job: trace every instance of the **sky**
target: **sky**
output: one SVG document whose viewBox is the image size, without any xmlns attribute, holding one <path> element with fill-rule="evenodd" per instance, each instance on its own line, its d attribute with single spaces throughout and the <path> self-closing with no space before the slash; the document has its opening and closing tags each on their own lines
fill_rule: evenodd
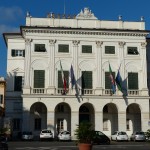
<svg viewBox="0 0 150 150">
<path fill-rule="evenodd" d="M 150 30 L 150 0 L 0 0 L 0 77 L 5 77 L 6 79 L 7 61 L 7 48 L 3 38 L 3 33 L 18 32 L 19 32 L 19 28 L 21 25 L 25 25 L 25 22 L 26 12 L 29 11 L 31 16 L 34 17 L 46 17 L 48 13 L 52 12 L 55 14 L 64 14 L 64 12 L 68 15 L 76 15 L 82 10 L 86 7 L 88 7 L 96 17 L 100 20 L 118 20 L 118 16 L 121 15 L 123 21 L 140 21 L 141 16 L 144 16 L 144 18 L 146 26 L 146 30 Z"/>
</svg>

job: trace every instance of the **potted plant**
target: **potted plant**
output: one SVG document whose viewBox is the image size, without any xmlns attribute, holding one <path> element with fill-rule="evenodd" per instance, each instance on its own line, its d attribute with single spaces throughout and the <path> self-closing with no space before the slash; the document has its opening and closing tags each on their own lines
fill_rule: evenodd
<svg viewBox="0 0 150 150">
<path fill-rule="evenodd" d="M 79 150 L 92 150 L 92 141 L 94 134 L 94 132 L 92 128 L 92 124 L 91 124 L 87 122 L 83 122 L 78 125 L 77 126 L 77 130 L 76 128 L 75 133 L 77 140 L 79 148 Z"/>
</svg>

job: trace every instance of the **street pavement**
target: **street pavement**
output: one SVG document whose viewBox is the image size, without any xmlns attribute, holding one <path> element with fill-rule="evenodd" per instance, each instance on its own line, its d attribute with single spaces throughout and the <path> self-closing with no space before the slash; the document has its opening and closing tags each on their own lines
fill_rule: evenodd
<svg viewBox="0 0 150 150">
<path fill-rule="evenodd" d="M 11 141 L 13 142 L 8 142 L 9 150 L 78 150 L 78 147 L 75 142 L 61 142 L 49 141 L 45 142 L 35 141 L 23 141 L 25 142 L 17 141 Z M 150 142 L 111 142 L 111 144 L 109 145 L 93 145 L 93 149 L 91 150 L 134 150 L 132 149 L 139 150 L 150 150 Z"/>
</svg>

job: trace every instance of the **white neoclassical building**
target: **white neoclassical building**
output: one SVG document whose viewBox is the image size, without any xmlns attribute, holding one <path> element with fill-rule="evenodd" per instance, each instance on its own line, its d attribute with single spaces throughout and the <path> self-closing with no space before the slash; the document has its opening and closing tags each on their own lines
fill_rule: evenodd
<svg viewBox="0 0 150 150">
<path fill-rule="evenodd" d="M 7 79 L 6 102 L 6 118 L 9 118 L 13 136 L 17 136 L 20 131 L 32 131 L 35 136 L 38 136 L 41 129 L 50 128 L 56 136 L 58 131 L 65 130 L 69 130 L 73 138 L 76 125 L 85 120 L 91 122 L 95 130 L 100 130 L 109 136 L 116 130 L 126 131 L 130 136 L 133 131 L 138 130 L 146 131 L 149 127 L 149 97 L 147 84 L 146 39 L 149 32 L 145 30 L 145 23 L 143 19 L 137 22 L 122 21 L 121 15 L 116 21 L 99 20 L 87 7 L 76 16 L 48 14 L 46 18 L 38 18 L 32 17 L 27 13 L 25 26 L 20 26 L 20 33 L 4 33 L 4 39 L 8 48 L 7 55 Z M 112 70 L 112 74 L 115 79 L 119 69 L 122 80 L 122 87 L 123 93 L 116 87 L 116 92 L 112 94 L 110 78 L 109 77 L 109 63 Z M 76 86 L 71 87 L 69 77 L 71 64 L 73 68 L 76 81 Z M 60 63 L 61 63 L 66 81 L 67 94 L 62 95 L 63 88 Z"/>
</svg>

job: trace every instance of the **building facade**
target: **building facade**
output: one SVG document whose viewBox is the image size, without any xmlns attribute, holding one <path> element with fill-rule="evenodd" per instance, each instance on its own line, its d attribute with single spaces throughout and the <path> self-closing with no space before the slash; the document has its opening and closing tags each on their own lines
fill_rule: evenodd
<svg viewBox="0 0 150 150">
<path fill-rule="evenodd" d="M 130 135 L 133 131 L 138 130 L 146 131 L 149 127 L 149 97 L 147 83 L 146 41 L 146 38 L 149 32 L 145 30 L 145 23 L 142 17 L 140 22 L 131 22 L 123 21 L 120 15 L 118 21 L 112 21 L 98 20 L 92 12 L 87 7 L 76 16 L 62 16 L 53 14 L 49 14 L 44 18 L 36 18 L 32 17 L 27 13 L 25 26 L 20 26 L 20 33 L 4 33 L 4 39 L 8 48 L 7 61 L 7 68 L 6 113 L 6 117 L 10 119 L 13 136 L 16 136 L 19 131 L 32 131 L 35 136 L 38 136 L 41 129 L 50 128 L 55 135 L 62 130 L 69 130 L 73 138 L 76 125 L 83 121 L 88 121 L 92 123 L 95 130 L 99 130 L 110 136 L 114 131 L 119 130 L 125 131 Z M 115 79 L 119 70 L 122 81 L 121 91 L 117 87 L 115 93 L 112 93 L 110 77 L 110 70 Z M 72 87 L 69 76 L 71 66 L 74 73 L 76 84 Z M 62 83 L 62 68 L 65 79 Z M 64 89 L 66 93 L 63 93 Z"/>
</svg>

